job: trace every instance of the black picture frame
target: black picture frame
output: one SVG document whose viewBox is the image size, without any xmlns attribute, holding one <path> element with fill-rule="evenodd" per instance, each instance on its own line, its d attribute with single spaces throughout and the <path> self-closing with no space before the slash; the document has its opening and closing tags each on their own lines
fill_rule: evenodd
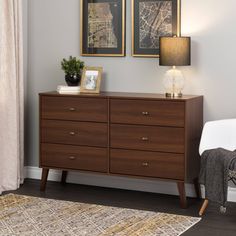
<svg viewBox="0 0 236 236">
<path fill-rule="evenodd" d="M 81 20 L 80 18 L 81 26 L 81 39 L 81 56 L 105 56 L 120 57 L 125 56 L 125 14 L 126 0 L 81 0 Z"/>
<path fill-rule="evenodd" d="M 181 30 L 181 0 L 132 0 L 132 56 L 137 57 L 159 57 L 159 36 L 180 36 Z M 148 21 L 150 21 L 150 25 L 146 25 Z M 145 32 L 146 28 L 148 33 Z M 165 15 L 163 13 L 165 9 Z M 161 11 L 162 13 L 162 19 L 161 16 Z M 146 15 L 143 14 L 146 13 Z"/>
</svg>

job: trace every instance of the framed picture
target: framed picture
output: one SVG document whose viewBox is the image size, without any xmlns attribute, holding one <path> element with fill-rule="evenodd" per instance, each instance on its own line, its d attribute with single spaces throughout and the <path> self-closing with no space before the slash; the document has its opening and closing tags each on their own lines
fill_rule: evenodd
<svg viewBox="0 0 236 236">
<path fill-rule="evenodd" d="M 81 20 L 80 18 L 81 26 L 81 56 L 125 56 L 125 0 L 81 0 Z"/>
<path fill-rule="evenodd" d="M 82 75 L 81 85 L 80 90 L 81 93 L 99 93 L 100 91 L 100 87 L 102 76 L 102 67 L 84 67 Z"/>
<path fill-rule="evenodd" d="M 159 57 L 159 36 L 172 36 L 176 35 L 179 36 L 181 31 L 180 26 L 181 25 L 180 18 L 180 12 L 181 4 L 180 0 L 132 0 L 132 55 L 138 57 Z"/>
</svg>

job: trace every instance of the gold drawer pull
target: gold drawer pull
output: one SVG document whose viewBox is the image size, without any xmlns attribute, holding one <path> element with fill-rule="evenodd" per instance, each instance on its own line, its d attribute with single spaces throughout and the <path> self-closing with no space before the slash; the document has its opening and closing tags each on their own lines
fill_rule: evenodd
<svg viewBox="0 0 236 236">
<path fill-rule="evenodd" d="M 75 132 L 72 131 L 68 133 L 71 135 L 72 136 L 76 135 L 75 134 Z"/>
<path fill-rule="evenodd" d="M 142 137 L 142 141 L 148 141 L 150 139 L 147 137 Z"/>
<path fill-rule="evenodd" d="M 146 167 L 150 164 L 148 162 L 144 162 L 143 161 L 142 166 Z"/>
<path fill-rule="evenodd" d="M 77 110 L 73 107 L 70 107 L 69 109 L 70 111 L 74 111 Z"/>
<path fill-rule="evenodd" d="M 70 156 L 69 158 L 70 160 L 74 160 L 77 159 L 73 156 Z"/>
<path fill-rule="evenodd" d="M 145 111 L 144 112 L 143 110 L 142 115 L 147 116 L 149 115 L 149 112 Z"/>
</svg>

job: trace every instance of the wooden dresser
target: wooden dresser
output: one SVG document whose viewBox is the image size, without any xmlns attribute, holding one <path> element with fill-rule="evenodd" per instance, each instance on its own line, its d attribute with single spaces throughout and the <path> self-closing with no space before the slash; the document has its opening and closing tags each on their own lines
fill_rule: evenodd
<svg viewBox="0 0 236 236">
<path fill-rule="evenodd" d="M 197 178 L 199 171 L 199 161 L 198 148 L 203 122 L 203 96 L 183 96 L 183 98 L 166 98 L 162 95 L 152 94 L 105 92 L 98 95 L 61 95 L 55 92 L 40 93 L 40 165 L 43 169 L 41 183 L 41 191 L 45 190 L 49 169 L 62 169 L 62 182 L 66 181 L 67 170 L 89 171 L 111 175 L 142 178 L 155 178 L 170 181 L 175 181 L 179 190 L 181 207 L 186 207 L 186 199 L 184 183 L 194 183 L 197 191 Z"/>
</svg>

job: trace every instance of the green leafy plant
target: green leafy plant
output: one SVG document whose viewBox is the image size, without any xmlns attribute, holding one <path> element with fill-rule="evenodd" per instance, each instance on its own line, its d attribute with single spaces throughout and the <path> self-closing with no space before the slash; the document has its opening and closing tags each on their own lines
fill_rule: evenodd
<svg viewBox="0 0 236 236">
<path fill-rule="evenodd" d="M 61 62 L 61 68 L 65 73 L 67 75 L 73 76 L 77 75 L 81 76 L 83 68 L 84 68 L 84 62 L 80 60 L 75 57 L 70 56 L 68 60 L 64 58 L 63 59 Z"/>
</svg>

